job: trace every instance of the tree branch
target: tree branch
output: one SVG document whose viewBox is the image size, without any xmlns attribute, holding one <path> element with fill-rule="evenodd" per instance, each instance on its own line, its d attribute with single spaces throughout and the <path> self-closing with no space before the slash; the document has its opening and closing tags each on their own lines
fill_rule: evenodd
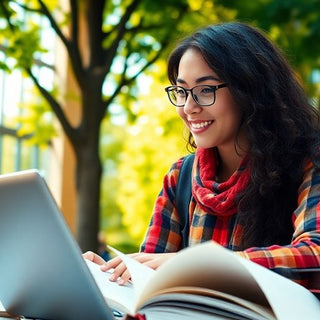
<svg viewBox="0 0 320 320">
<path fill-rule="evenodd" d="M 79 26 L 78 19 L 78 1 L 76 0 L 70 0 L 71 16 L 72 21 L 71 38 L 75 43 L 78 43 L 78 30 Z"/>
<path fill-rule="evenodd" d="M 158 60 L 162 53 L 163 49 L 164 49 L 169 45 L 169 41 L 165 41 L 162 45 L 162 49 L 158 51 L 156 55 L 151 59 L 145 63 L 145 65 L 133 76 L 129 78 L 126 77 L 127 65 L 126 61 L 125 63 L 125 67 L 123 71 L 121 79 L 116 89 L 113 93 L 107 100 L 104 105 L 105 106 L 104 111 L 105 114 L 107 108 L 119 93 L 123 86 L 128 85 L 129 85 L 136 80 L 139 75 L 140 75 L 148 68 L 157 60 Z"/>
<path fill-rule="evenodd" d="M 49 104 L 57 117 L 66 134 L 70 140 L 71 142 L 75 141 L 75 129 L 71 127 L 71 126 L 66 117 L 60 105 L 52 95 L 42 86 L 40 84 L 38 80 L 32 72 L 31 69 L 26 69 L 26 71 L 40 92 Z"/>
<path fill-rule="evenodd" d="M 118 85 L 116 89 L 113 93 L 107 100 L 104 105 L 103 113 L 105 113 L 108 107 L 116 97 L 119 93 L 122 87 L 131 83 L 150 66 L 157 60 L 158 60 L 164 50 L 169 46 L 172 37 L 172 33 L 170 29 L 167 35 L 165 35 L 161 44 L 161 48 L 153 58 L 146 62 L 146 64 L 133 76 L 129 79 L 127 79 L 125 74 L 127 70 L 127 61 L 130 55 L 128 54 L 125 60 L 125 66 L 122 75 L 121 80 Z M 134 34 L 142 29 L 146 30 L 151 29 L 157 27 L 156 25 L 150 25 L 147 27 L 143 27 L 140 22 L 139 26 L 126 30 Z M 187 8 L 186 9 L 181 11 L 176 21 L 180 21 L 186 12 Z"/>
<path fill-rule="evenodd" d="M 135 11 L 136 7 L 140 4 L 141 0 L 133 0 L 129 6 L 128 6 L 126 11 L 124 15 L 122 17 L 117 27 L 118 32 L 116 37 L 111 46 L 108 50 L 105 50 L 109 52 L 106 56 L 105 65 L 109 67 L 111 66 L 113 59 L 116 54 L 120 41 L 122 40 L 124 35 L 127 30 L 126 29 L 126 24 L 130 18 L 132 13 Z"/>
<path fill-rule="evenodd" d="M 32 136 L 32 134 L 18 135 L 18 131 L 17 129 L 13 129 L 6 127 L 2 125 L 0 125 L 0 135 L 9 135 L 15 137 L 19 139 L 30 139 Z"/>
<path fill-rule="evenodd" d="M 92 5 L 91 0 L 87 0 L 87 6 L 85 14 L 86 14 L 86 19 L 88 27 L 88 44 L 90 49 L 89 66 L 91 70 L 99 68 L 104 65 L 105 51 L 103 47 L 103 42 L 105 38 L 105 34 L 102 27 L 104 22 L 103 19 L 103 13 L 105 6 L 106 0 L 95 0 L 95 5 Z"/>
<path fill-rule="evenodd" d="M 42 14 L 42 13 L 41 9 L 36 8 L 32 8 L 22 3 L 15 1 L 13 2 L 18 5 L 21 8 L 27 11 L 32 12 L 38 13 Z"/>
<path fill-rule="evenodd" d="M 69 56 L 72 67 L 77 80 L 81 88 L 84 84 L 85 86 L 83 65 L 79 49 L 78 42 L 78 8 L 76 0 L 71 0 L 70 2 L 72 21 L 72 25 L 71 38 L 69 41 L 63 33 L 58 25 L 56 21 L 45 4 L 42 0 L 38 0 L 41 7 L 41 11 L 43 15 L 47 17 L 53 29 L 61 40 L 65 47 Z"/>
<path fill-rule="evenodd" d="M 39 4 L 40 4 L 41 10 L 38 10 L 46 17 L 47 17 L 51 25 L 51 26 L 61 40 L 68 49 L 70 47 L 70 43 L 68 40 L 62 32 L 53 16 L 51 14 L 47 7 L 42 0 L 38 0 Z"/>
</svg>

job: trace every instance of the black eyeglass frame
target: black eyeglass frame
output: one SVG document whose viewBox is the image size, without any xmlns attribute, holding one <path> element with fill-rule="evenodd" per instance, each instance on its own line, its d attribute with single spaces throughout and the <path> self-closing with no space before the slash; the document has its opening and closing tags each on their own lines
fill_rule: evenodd
<svg viewBox="0 0 320 320">
<path fill-rule="evenodd" d="M 188 92 L 190 92 L 193 99 L 199 106 L 210 106 L 214 104 L 216 100 L 216 91 L 221 88 L 227 87 L 228 84 L 226 83 L 221 83 L 223 84 L 215 85 L 199 85 L 192 87 L 194 88 L 188 89 L 181 86 L 175 85 L 174 85 L 166 87 L 165 90 L 168 96 L 169 100 L 174 106 L 179 107 L 184 107 L 184 106 L 186 102 L 183 104 L 178 104 L 173 101 L 172 100 L 170 96 L 170 91 L 171 91 L 175 88 L 179 88 L 183 90 L 185 93 L 186 95 L 186 101 L 188 97 Z M 196 94 L 195 96 L 193 92 L 193 91 L 195 88 L 202 87 L 202 86 L 211 88 L 213 90 L 214 98 L 213 102 L 209 104 L 200 104 L 197 100 Z"/>
</svg>

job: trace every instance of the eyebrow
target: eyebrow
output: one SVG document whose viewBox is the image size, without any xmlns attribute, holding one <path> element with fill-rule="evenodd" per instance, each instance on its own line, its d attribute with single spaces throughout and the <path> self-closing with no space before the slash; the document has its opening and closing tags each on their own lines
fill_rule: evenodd
<svg viewBox="0 0 320 320">
<path fill-rule="evenodd" d="M 204 76 L 199 78 L 195 80 L 196 83 L 200 83 L 205 81 L 210 80 L 220 81 L 221 80 L 213 76 L 209 75 L 210 76 Z M 176 82 L 182 83 L 185 84 L 186 82 L 186 81 L 180 78 L 177 78 Z"/>
</svg>

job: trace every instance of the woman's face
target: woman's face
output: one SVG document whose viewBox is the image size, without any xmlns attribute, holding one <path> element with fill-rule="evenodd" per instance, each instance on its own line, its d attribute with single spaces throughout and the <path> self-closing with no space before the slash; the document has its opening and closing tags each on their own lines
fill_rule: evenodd
<svg viewBox="0 0 320 320">
<path fill-rule="evenodd" d="M 177 107 L 177 111 L 180 116 L 191 133 L 196 143 L 197 147 L 204 148 L 216 147 L 219 149 L 234 150 L 235 142 L 240 143 L 241 148 L 241 142 L 238 138 L 238 131 L 241 121 L 241 113 L 240 108 L 236 104 L 228 88 L 228 87 L 217 89 L 215 104 L 208 106 L 199 106 L 193 99 L 189 91 L 188 96 L 184 107 Z M 183 55 L 179 63 L 178 74 L 176 84 L 185 88 L 190 89 L 198 85 L 216 85 L 224 83 L 207 64 L 198 50 L 194 49 L 188 49 Z"/>
</svg>

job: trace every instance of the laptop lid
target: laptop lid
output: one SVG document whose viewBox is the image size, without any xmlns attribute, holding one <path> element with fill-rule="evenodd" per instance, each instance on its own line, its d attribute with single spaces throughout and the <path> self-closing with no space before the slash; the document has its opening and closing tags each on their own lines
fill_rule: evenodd
<svg viewBox="0 0 320 320">
<path fill-rule="evenodd" d="M 8 313 L 22 315 L 27 318 L 52 319 L 58 320 L 87 319 L 114 319 L 112 314 L 88 269 L 82 257 L 80 249 L 71 234 L 43 178 L 37 170 L 29 170 L 0 176 L 0 300 Z"/>
</svg>

